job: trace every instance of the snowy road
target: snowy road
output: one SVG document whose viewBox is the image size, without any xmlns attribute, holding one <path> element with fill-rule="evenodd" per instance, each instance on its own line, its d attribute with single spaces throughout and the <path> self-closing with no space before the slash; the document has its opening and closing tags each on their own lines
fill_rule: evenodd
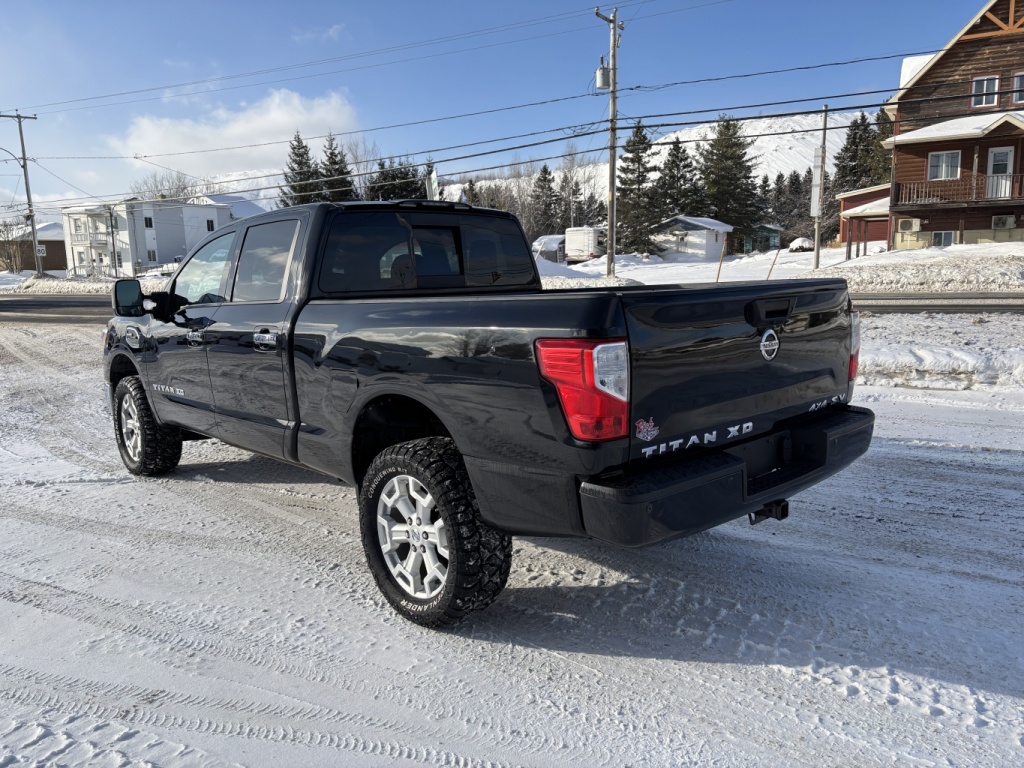
<svg viewBox="0 0 1024 768">
<path fill-rule="evenodd" d="M 363 565 L 352 490 L 322 477 L 210 442 L 188 444 L 179 471 L 160 480 L 135 480 L 120 466 L 103 401 L 97 327 L 0 325 L 0 765 L 382 765 L 723 765 L 727 766 L 1018 765 L 1024 763 L 1024 399 L 1020 390 L 950 392 L 860 387 L 857 400 L 879 413 L 876 440 L 868 456 L 841 475 L 795 498 L 790 520 L 751 527 L 739 521 L 697 537 L 635 552 L 576 541 L 518 540 L 510 585 L 493 607 L 451 632 L 426 631 L 398 619 L 385 607 Z"/>
</svg>

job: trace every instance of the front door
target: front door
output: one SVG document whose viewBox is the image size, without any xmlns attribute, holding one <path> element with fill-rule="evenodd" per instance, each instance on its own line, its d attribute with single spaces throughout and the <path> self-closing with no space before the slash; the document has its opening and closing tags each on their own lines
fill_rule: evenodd
<svg viewBox="0 0 1024 768">
<path fill-rule="evenodd" d="M 277 458 L 285 457 L 285 436 L 292 425 L 286 384 L 287 320 L 292 304 L 288 275 L 300 228 L 299 219 L 294 217 L 249 227 L 244 234 L 230 301 L 222 305 L 207 330 L 209 364 L 221 438 L 227 442 Z"/>
<path fill-rule="evenodd" d="M 986 197 L 992 199 L 999 199 L 1010 198 L 1012 194 L 1014 161 L 1014 147 L 1003 147 L 990 149 L 988 156 L 988 175 Z"/>
<path fill-rule="evenodd" d="M 187 428 L 206 435 L 216 436 L 213 392 L 210 381 L 207 357 L 207 331 L 223 302 L 231 264 L 230 257 L 234 233 L 228 233 L 206 244 L 191 257 L 178 274 L 170 288 L 173 316 L 166 321 L 151 317 L 147 331 L 149 352 L 147 368 L 150 401 L 161 422 Z"/>
</svg>

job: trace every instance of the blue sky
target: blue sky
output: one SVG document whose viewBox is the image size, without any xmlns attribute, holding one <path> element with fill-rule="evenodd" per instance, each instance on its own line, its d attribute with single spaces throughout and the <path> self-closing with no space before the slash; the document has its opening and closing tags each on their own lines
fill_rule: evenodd
<svg viewBox="0 0 1024 768">
<path fill-rule="evenodd" d="M 350 2 L 80 2 L 7 3 L 0 18 L 0 111 L 38 115 L 25 126 L 33 194 L 42 205 L 66 197 L 123 195 L 130 180 L 166 166 L 196 175 L 281 169 L 296 128 L 306 137 L 362 130 L 343 139 L 363 141 L 383 153 L 445 159 L 471 150 L 443 151 L 448 146 L 606 120 L 608 96 L 594 93 L 593 72 L 608 48 L 608 28 L 587 4 L 570 0 L 522 0 L 517 3 L 454 0 Z M 867 0 L 854 3 L 788 0 L 622 0 L 619 86 L 625 88 L 942 48 L 984 4 L 981 0 Z M 770 113 L 788 108 L 732 109 L 745 104 L 825 96 L 832 107 L 864 103 L 876 97 L 840 99 L 835 94 L 896 87 L 901 63 L 895 60 L 622 94 L 619 105 L 622 120 L 669 111 L 727 109 L 734 114 Z M 483 116 L 383 130 L 384 126 L 571 96 L 580 98 Z M 0 162 L 0 209 L 24 195 L 15 164 Z M 510 161 L 509 154 L 472 160 L 440 162 L 439 173 L 452 173 Z M 19 152 L 16 123 L 0 120 L 0 147 Z M 559 154 L 561 143 L 518 151 L 519 159 Z M 601 148 L 604 135 L 575 139 L 578 149 Z M 226 152 L 223 147 L 268 142 L 286 142 Z M 139 155 L 150 161 L 99 158 Z M 482 147 L 476 151 L 521 143 L 511 141 Z M 570 138 L 565 131 L 535 138 Z M 805 105 L 818 111 L 824 98 Z"/>
</svg>

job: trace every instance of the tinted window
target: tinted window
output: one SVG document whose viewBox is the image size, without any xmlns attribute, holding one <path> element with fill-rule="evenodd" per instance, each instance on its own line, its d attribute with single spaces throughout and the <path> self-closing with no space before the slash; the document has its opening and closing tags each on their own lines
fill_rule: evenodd
<svg viewBox="0 0 1024 768">
<path fill-rule="evenodd" d="M 232 301 L 236 302 L 251 301 L 282 301 L 284 293 L 287 269 L 300 224 L 297 220 L 286 220 L 248 227 L 240 254 Z"/>
<path fill-rule="evenodd" d="M 518 226 L 511 220 L 464 216 L 462 227 L 466 281 L 467 286 L 506 285 L 523 285 L 531 283 L 534 278 L 532 255 Z"/>
<path fill-rule="evenodd" d="M 208 243 L 195 253 L 182 269 L 175 281 L 174 293 L 182 304 L 218 303 L 225 301 L 230 263 L 229 258 L 234 233 L 228 233 Z"/>
<path fill-rule="evenodd" d="M 319 287 L 326 292 L 367 291 L 382 290 L 391 286 L 393 281 L 400 288 L 403 278 L 412 287 L 414 272 L 410 269 L 411 259 L 409 246 L 410 230 L 395 213 L 352 213 L 336 216 L 332 223 L 319 278 Z"/>
</svg>

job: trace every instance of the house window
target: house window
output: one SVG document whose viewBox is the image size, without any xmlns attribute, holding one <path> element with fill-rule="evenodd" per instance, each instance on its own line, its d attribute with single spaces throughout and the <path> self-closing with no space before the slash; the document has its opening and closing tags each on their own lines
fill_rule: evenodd
<svg viewBox="0 0 1024 768">
<path fill-rule="evenodd" d="M 209 232 L 213 232 L 215 227 L 214 226 L 214 220 L 206 220 L 207 230 Z"/>
<path fill-rule="evenodd" d="M 122 253 L 119 251 L 117 251 L 116 254 L 117 263 L 118 267 L 122 267 L 123 265 Z"/>
<path fill-rule="evenodd" d="M 976 108 L 996 106 L 998 101 L 998 90 L 999 78 L 995 76 L 987 76 L 974 79 L 972 85 L 972 97 L 971 106 Z"/>
<path fill-rule="evenodd" d="M 76 218 L 72 220 L 73 224 L 74 232 L 76 234 L 82 234 L 82 224 L 80 220 Z"/>
<path fill-rule="evenodd" d="M 953 245 L 955 241 L 954 232 L 952 231 L 935 231 L 931 233 L 931 243 L 932 247 L 947 247 Z"/>
<path fill-rule="evenodd" d="M 148 229 L 153 229 L 153 221 L 152 217 L 144 217 L 144 227 Z"/>
<path fill-rule="evenodd" d="M 83 266 L 86 262 L 86 256 L 84 252 L 80 251 L 78 253 L 78 263 Z"/>
<path fill-rule="evenodd" d="M 1018 104 L 1020 103 L 1024 103 L 1024 72 L 1014 74 L 1014 89 L 1012 97 L 1013 102 Z"/>
<path fill-rule="evenodd" d="M 148 261 L 152 263 L 157 261 L 157 250 L 147 250 Z"/>
<path fill-rule="evenodd" d="M 948 152 L 937 152 L 929 153 L 928 178 L 929 181 L 958 179 L 960 176 L 960 159 L 961 155 L 960 151 L 952 151 Z"/>
</svg>

